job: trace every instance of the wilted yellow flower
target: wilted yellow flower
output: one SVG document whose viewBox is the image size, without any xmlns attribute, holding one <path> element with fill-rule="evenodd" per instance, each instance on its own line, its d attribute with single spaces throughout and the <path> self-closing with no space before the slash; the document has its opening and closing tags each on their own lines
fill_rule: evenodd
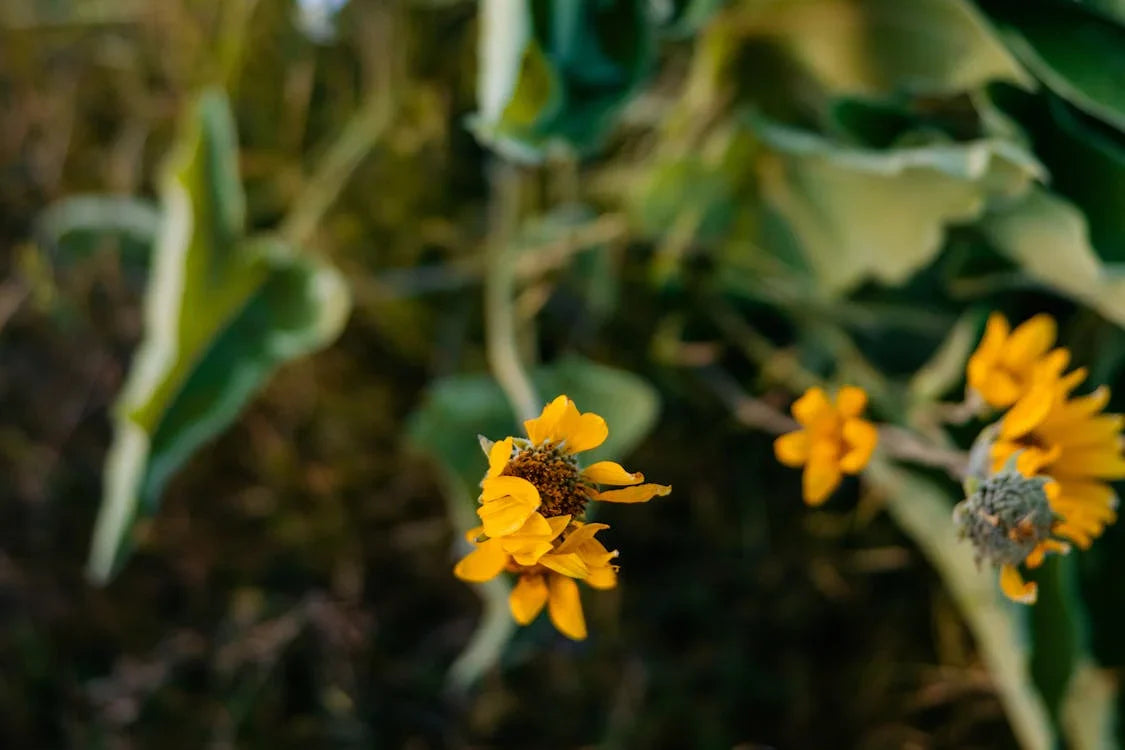
<svg viewBox="0 0 1125 750">
<path fill-rule="evenodd" d="M 804 500 L 811 505 L 820 505 L 838 487 L 844 474 L 857 474 L 867 465 L 878 441 L 878 433 L 873 424 L 860 418 L 867 404 L 867 394 L 858 387 L 844 386 L 837 392 L 835 404 L 831 403 L 823 389 L 816 387 L 808 389 L 791 407 L 792 415 L 803 428 L 778 437 L 774 443 L 775 453 L 780 462 L 791 467 L 804 466 L 802 481 Z"/>
<path fill-rule="evenodd" d="M 1010 406 L 1026 393 L 1031 384 L 1032 374 L 1036 364 L 1046 355 L 1055 341 L 1057 329 L 1055 321 L 1047 314 L 1038 314 L 1011 330 L 1006 319 L 1002 314 L 994 312 L 989 317 L 984 335 L 977 349 L 967 361 L 967 382 L 991 407 L 1002 408 Z"/>
<path fill-rule="evenodd" d="M 1051 508 L 1063 519 L 1054 531 L 1085 549 L 1116 517 L 1117 498 L 1108 481 L 1125 478 L 1125 460 L 1122 456 L 1121 432 L 1124 423 L 1121 415 L 1101 413 L 1110 397 L 1109 389 L 1103 386 L 1085 396 L 1071 397 L 1070 393 L 1084 378 L 1085 370 L 1077 370 L 1064 376 L 1051 377 L 1052 367 L 1039 374 L 1039 380 L 1005 415 L 1000 423 L 998 436 L 991 448 L 992 469 L 996 472 L 1015 454 L 1015 467 L 1025 476 L 1047 475 L 1059 484 L 1057 496 L 1051 498 Z"/>
<path fill-rule="evenodd" d="M 489 467 L 481 485 L 479 515 L 483 525 L 469 532 L 468 538 L 477 548 L 455 566 L 454 573 L 465 581 L 487 581 L 506 569 L 521 576 L 509 599 L 512 614 L 521 625 L 531 622 L 546 604 L 555 627 L 573 639 L 585 638 L 586 631 L 575 579 L 582 579 L 595 588 L 613 588 L 616 584 L 616 568 L 609 563 L 618 553 L 608 551 L 593 536 L 607 525 L 582 523 L 586 507 L 591 500 L 637 504 L 670 493 L 670 486 L 644 483 L 644 475 L 628 471 L 613 461 L 599 461 L 581 470 L 574 454 L 600 446 L 609 434 L 604 418 L 592 413 L 579 413 L 573 402 L 563 394 L 547 405 L 539 417 L 524 422 L 528 438 L 509 437 L 491 444 L 481 439 L 488 453 Z"/>
</svg>

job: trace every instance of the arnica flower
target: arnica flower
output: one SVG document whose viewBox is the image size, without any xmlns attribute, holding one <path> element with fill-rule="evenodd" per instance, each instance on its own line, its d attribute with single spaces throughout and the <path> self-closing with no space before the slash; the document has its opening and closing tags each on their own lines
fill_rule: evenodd
<svg viewBox="0 0 1125 750">
<path fill-rule="evenodd" d="M 858 474 L 868 463 L 878 441 L 878 433 L 873 424 L 860 418 L 867 404 L 867 394 L 859 387 L 845 386 L 838 391 L 834 404 L 830 402 L 824 390 L 818 387 L 809 388 L 791 407 L 792 415 L 803 428 L 777 437 L 774 446 L 776 456 L 781 463 L 791 467 L 804 466 L 802 486 L 804 501 L 810 505 L 818 505 L 824 502 L 839 485 L 844 474 Z"/>
<path fill-rule="evenodd" d="M 521 624 L 531 623 L 546 606 L 555 628 L 576 641 L 587 637 L 576 578 L 595 588 L 608 589 L 616 586 L 616 551 L 610 552 L 594 536 L 608 525 L 584 522 L 585 509 L 590 501 L 637 503 L 670 493 L 671 487 L 645 483 L 643 474 L 630 472 L 615 462 L 601 461 L 581 469 L 575 454 L 600 446 L 609 434 L 604 418 L 592 413 L 579 413 L 573 401 L 562 395 L 547 405 L 538 418 L 524 422 L 528 438 L 509 437 L 491 444 L 482 438 L 490 464 L 482 484 L 478 514 L 483 524 L 467 533 L 467 538 L 476 548 L 456 565 L 453 572 L 461 579 L 474 582 L 488 581 L 506 570 L 520 576 L 508 600 L 512 615 Z"/>
<path fill-rule="evenodd" d="M 1046 474 L 1059 484 L 1057 495 L 1051 498 L 1051 508 L 1062 519 L 1054 532 L 1086 549 L 1116 517 L 1117 497 L 1108 482 L 1125 478 L 1125 460 L 1122 456 L 1121 432 L 1125 423 L 1121 415 L 1101 413 L 1110 397 L 1109 389 L 1103 386 L 1086 395 L 1071 397 L 1071 392 L 1086 376 L 1082 369 L 1060 376 L 1068 358 L 1063 353 L 1043 362 L 1034 375 L 1035 385 L 1002 417 L 997 437 L 991 448 L 992 470 L 998 472 L 1014 455 L 1016 468 L 1026 477 Z"/>
<path fill-rule="evenodd" d="M 1057 329 L 1055 322 L 1049 315 L 1039 314 L 1024 322 L 1012 330 L 1002 313 L 992 313 L 987 321 L 985 333 L 977 349 L 967 362 L 967 378 L 969 386 L 981 396 L 985 402 L 998 409 L 1010 406 L 1026 393 L 1030 386 L 1033 369 L 1046 355 L 1055 341 Z"/>
</svg>

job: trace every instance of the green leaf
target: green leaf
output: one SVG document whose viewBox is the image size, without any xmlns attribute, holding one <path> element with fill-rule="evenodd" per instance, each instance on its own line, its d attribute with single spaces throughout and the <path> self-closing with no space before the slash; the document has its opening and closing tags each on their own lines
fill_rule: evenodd
<svg viewBox="0 0 1125 750">
<path fill-rule="evenodd" d="M 103 583 L 119 568 L 129 550 L 133 525 L 140 516 L 155 511 L 165 482 L 196 449 L 227 426 L 278 365 L 329 343 L 339 333 L 349 308 L 349 295 L 343 280 L 330 268 L 300 256 L 278 238 L 244 238 L 245 203 L 237 172 L 237 143 L 229 105 L 221 92 L 207 91 L 195 101 L 163 174 L 160 191 L 162 214 L 146 296 L 144 336 L 114 410 L 115 439 L 107 457 L 102 504 L 94 534 L 88 569 L 92 578 Z"/>
<path fill-rule="evenodd" d="M 480 523 L 475 514 L 478 485 L 488 465 L 478 442 L 478 434 L 494 439 L 524 433 L 499 387 L 489 375 L 456 375 L 433 381 L 420 408 L 411 415 L 407 432 L 410 443 L 433 459 L 444 475 L 450 519 L 460 532 Z M 654 389 L 639 377 L 576 357 L 566 357 L 551 365 L 537 369 L 532 376 L 538 391 L 547 400 L 565 392 L 582 411 L 592 411 L 604 416 L 609 426 L 609 437 L 601 447 L 582 456 L 586 462 L 626 456 L 654 427 L 659 403 Z M 451 669 L 450 682 L 458 689 L 466 689 L 499 660 L 513 629 L 507 603 L 508 582 L 498 578 L 479 588 L 485 610 L 476 634 Z"/>
<path fill-rule="evenodd" d="M 846 94 L 882 95 L 898 91 L 927 94 L 948 94 L 972 89 L 998 79 L 1026 87 L 1031 80 L 996 37 L 989 25 L 971 3 L 960 0 L 917 0 L 907 3 L 896 0 L 813 0 L 806 2 L 775 2 L 756 14 L 753 24 L 767 35 L 778 37 L 791 54 L 813 73 L 827 91 Z"/>
<path fill-rule="evenodd" d="M 575 3 L 562 0 L 486 0 L 481 4 L 480 63 L 478 78 L 478 110 L 468 123 L 479 140 L 508 158 L 536 163 L 555 149 L 584 155 L 598 148 L 612 126 L 617 113 L 648 74 L 653 58 L 655 27 L 647 16 L 647 3 L 637 0 L 613 0 L 603 3 Z"/>
<path fill-rule="evenodd" d="M 51 204 L 38 215 L 36 222 L 36 232 L 39 242 L 45 246 L 57 250 L 61 260 L 68 262 L 84 257 L 106 236 L 115 235 L 123 238 L 122 253 L 147 262 L 150 247 L 160 227 L 160 212 L 150 201 L 125 195 L 102 195 L 92 194 L 71 196 Z"/>
<path fill-rule="evenodd" d="M 989 12 L 1005 31 L 1003 39 L 1029 70 L 1053 92 L 1079 108 L 1125 131 L 1125 26 L 1073 3 L 1028 3 L 989 5 Z"/>
<path fill-rule="evenodd" d="M 1033 157 L 1017 145 L 1003 139 L 984 139 L 966 143 L 946 143 L 881 150 L 843 147 L 810 133 L 764 123 L 759 127 L 763 138 L 772 151 L 761 163 L 762 189 L 767 203 L 783 217 L 798 240 L 814 275 L 830 294 L 847 291 L 870 277 L 887 284 L 900 284 L 931 261 L 941 247 L 948 225 L 970 222 L 980 216 L 992 200 L 1021 194 L 1043 171 Z"/>
<path fill-rule="evenodd" d="M 947 493 L 918 474 L 876 457 L 865 472 L 865 480 L 877 487 L 886 504 L 887 511 L 903 531 L 912 538 L 938 573 L 974 637 L 1020 747 L 1048 750 L 1054 746 L 1054 735 L 1044 703 L 1032 684 L 1029 671 L 1029 645 L 1021 618 L 1025 614 L 1023 606 L 1008 602 L 999 591 L 996 571 L 989 566 L 976 566 L 969 542 L 958 539 L 952 520 L 952 504 Z"/>
<path fill-rule="evenodd" d="M 1103 265 L 1090 244 L 1087 221 L 1081 212 L 1068 202 L 1042 189 L 1034 189 L 1017 201 L 994 210 L 981 223 L 981 228 L 990 242 L 1029 274 L 1044 284 L 1096 310 L 1119 325 L 1125 326 L 1125 278 L 1119 268 Z"/>
</svg>

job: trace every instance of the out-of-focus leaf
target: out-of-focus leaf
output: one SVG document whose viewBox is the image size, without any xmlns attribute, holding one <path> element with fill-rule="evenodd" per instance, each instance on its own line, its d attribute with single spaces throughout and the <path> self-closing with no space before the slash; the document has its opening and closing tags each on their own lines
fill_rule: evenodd
<svg viewBox="0 0 1125 750">
<path fill-rule="evenodd" d="M 279 239 L 244 237 L 244 199 L 237 171 L 237 143 L 229 106 L 223 94 L 209 90 L 196 100 L 164 172 L 161 187 L 162 214 L 146 297 L 145 336 L 135 356 L 128 379 L 115 407 L 115 439 L 107 457 L 103 496 L 88 565 L 90 577 L 104 582 L 115 572 L 129 550 L 133 525 L 140 515 L 155 512 L 165 481 L 199 446 L 225 428 L 278 365 L 333 341 L 346 317 L 350 300 L 344 281 L 330 268 L 300 257 Z"/>
<path fill-rule="evenodd" d="M 751 32 L 778 38 L 831 93 L 879 95 L 899 91 L 928 94 L 941 94 L 964 91 L 998 79 L 1026 87 L 1030 79 L 994 35 L 988 24 L 971 3 L 960 0 L 916 0 L 906 3 L 895 0 L 811 0 L 807 2 L 774 2 L 750 11 Z"/>
<path fill-rule="evenodd" d="M 1017 201 L 991 212 L 980 224 L 990 242 L 1036 279 L 1076 300 L 1088 305 L 1119 325 L 1125 325 L 1125 278 L 1118 269 L 1103 265 L 1090 245 L 1086 219 L 1072 204 L 1042 189 L 1033 189 Z"/>
<path fill-rule="evenodd" d="M 946 492 L 917 474 L 876 458 L 865 471 L 865 478 L 878 489 L 892 518 L 916 543 L 939 574 L 975 639 L 1020 746 L 1026 749 L 1049 750 L 1055 746 L 1055 739 L 1044 703 L 1032 685 L 1028 668 L 1029 648 L 1025 629 L 1021 622 L 1022 607 L 1007 601 L 999 591 L 996 571 L 989 566 L 976 566 L 969 543 L 958 539 L 952 520 L 952 505 Z"/>
<path fill-rule="evenodd" d="M 480 65 L 478 80 L 478 110 L 469 123 L 479 139 L 508 158 L 538 162 L 554 148 L 584 154 L 597 148 L 613 123 L 614 116 L 645 77 L 652 63 L 654 27 L 647 14 L 647 4 L 639 0 L 613 0 L 607 3 L 575 3 L 562 0 L 486 0 L 481 4 Z"/>
<path fill-rule="evenodd" d="M 1125 131 L 1125 26 L 1074 3 L 1021 2 L 1012 4 L 988 3 L 988 11 L 1004 29 L 1003 39 L 1031 72 L 1055 93 L 1081 109 Z"/>
<path fill-rule="evenodd" d="M 964 378 L 966 363 L 978 340 L 984 316 L 982 312 L 968 312 L 959 319 L 935 354 L 910 380 L 910 391 L 913 398 L 921 402 L 934 401 L 938 399 Z"/>
<path fill-rule="evenodd" d="M 762 188 L 767 202 L 788 222 L 817 278 L 828 292 L 842 293 L 870 277 L 889 284 L 898 284 L 929 263 L 941 247 L 946 227 L 978 218 L 992 199 L 1019 195 L 1042 171 L 1035 158 L 1014 143 L 990 138 L 967 143 L 936 143 L 931 145 L 878 151 L 842 147 L 813 134 L 764 123 L 760 132 L 772 152 L 763 159 L 761 170 Z"/>
<path fill-rule="evenodd" d="M 118 235 L 127 240 L 126 249 L 143 249 L 147 261 L 147 252 L 160 226 L 160 210 L 148 200 L 124 195 L 74 195 L 48 206 L 37 218 L 36 227 L 39 241 L 48 248 L 57 249 L 68 261 L 84 255 L 92 249 L 99 239 L 107 235 Z"/>
<path fill-rule="evenodd" d="M 489 375 L 456 375 L 433 382 L 422 404 L 411 416 L 407 433 L 412 444 L 432 458 L 445 473 L 451 521 L 461 530 L 467 530 L 479 522 L 474 512 L 478 486 L 487 464 L 477 439 L 478 433 L 492 439 L 523 434 L 501 389 Z M 604 416 L 609 426 L 609 436 L 603 446 L 582 456 L 587 462 L 626 456 L 648 433 L 654 425 L 658 410 L 656 390 L 637 376 L 574 357 L 567 357 L 533 372 L 534 383 L 544 400 L 566 393 L 582 411 L 592 411 Z M 512 631 L 507 602 L 508 582 L 499 579 L 481 589 L 486 610 L 476 635 L 451 670 L 450 679 L 453 686 L 464 689 L 498 661 Z"/>
</svg>

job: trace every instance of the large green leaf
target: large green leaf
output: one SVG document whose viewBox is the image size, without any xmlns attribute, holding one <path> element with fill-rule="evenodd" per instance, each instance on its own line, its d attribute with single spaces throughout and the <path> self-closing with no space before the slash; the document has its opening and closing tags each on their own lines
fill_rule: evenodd
<svg viewBox="0 0 1125 750">
<path fill-rule="evenodd" d="M 445 477 L 451 522 L 460 530 L 466 530 L 479 523 L 474 511 L 486 463 L 477 439 L 478 433 L 492 439 L 523 434 L 501 389 L 489 375 L 457 375 L 437 380 L 430 386 L 424 402 L 410 418 L 408 430 L 409 441 L 433 459 Z M 588 461 L 623 457 L 647 435 L 655 423 L 659 404 L 655 390 L 639 377 L 576 357 L 567 357 L 550 366 L 539 368 L 532 375 L 537 389 L 545 400 L 565 392 L 581 410 L 599 413 L 606 419 L 610 429 L 608 440 L 599 448 L 583 456 Z M 451 684 L 462 689 L 471 684 L 499 660 L 513 629 L 507 603 L 508 582 L 501 578 L 479 587 L 486 606 L 479 629 L 450 671 Z"/>
<path fill-rule="evenodd" d="M 826 290 L 839 294 L 870 278 L 889 284 L 901 283 L 930 262 L 941 247 L 947 226 L 976 220 L 992 200 L 1019 195 L 1042 171 L 1035 159 L 1018 145 L 1002 139 L 984 139 L 966 143 L 939 142 L 928 145 L 878 150 L 843 147 L 814 134 L 763 123 L 760 133 L 772 152 L 762 163 L 762 189 L 768 203 L 783 217 L 798 240 L 810 268 Z"/>
<path fill-rule="evenodd" d="M 1081 212 L 1068 202 L 1042 189 L 1033 189 L 1017 202 L 995 209 L 980 224 L 989 241 L 1033 277 L 1064 294 L 1097 310 L 1108 319 L 1125 326 L 1125 277 L 1118 268 L 1103 265 L 1090 244 L 1087 221 Z"/>
<path fill-rule="evenodd" d="M 1055 93 L 1087 112 L 1125 130 L 1125 24 L 1113 21 L 1109 15 L 1097 14 L 1075 3 L 1020 2 L 1016 3 L 988 3 L 989 12 L 1005 29 L 1004 39 L 1030 71 Z"/>
<path fill-rule="evenodd" d="M 988 24 L 971 3 L 960 0 L 800 0 L 763 3 L 762 11 L 755 9 L 751 29 L 777 38 L 816 78 L 827 90 L 836 93 L 879 95 L 897 91 L 930 94 L 944 94 L 968 90 L 998 79 L 1025 86 L 1030 80 L 992 32 Z"/>
<path fill-rule="evenodd" d="M 480 61 L 478 76 L 478 110 L 469 123 L 480 140 L 507 157 L 525 161 L 538 161 L 554 148 L 584 154 L 599 147 L 619 111 L 648 72 L 652 62 L 655 26 L 647 17 L 647 4 L 639 0 L 613 0 L 601 3 L 577 3 L 558 0 L 486 0 L 481 4 Z"/>
<path fill-rule="evenodd" d="M 166 480 L 199 446 L 225 428 L 279 364 L 329 343 L 338 333 L 349 309 L 349 294 L 341 278 L 328 267 L 298 255 L 278 238 L 244 236 L 245 202 L 237 171 L 238 154 L 234 124 L 225 95 L 211 90 L 201 95 L 191 108 L 161 181 L 161 225 L 155 245 L 146 297 L 144 337 L 114 411 L 115 437 L 107 459 L 103 496 L 89 561 L 89 573 L 97 581 L 106 581 L 120 565 L 131 546 L 131 531 L 138 516 L 155 511 Z"/>
</svg>

